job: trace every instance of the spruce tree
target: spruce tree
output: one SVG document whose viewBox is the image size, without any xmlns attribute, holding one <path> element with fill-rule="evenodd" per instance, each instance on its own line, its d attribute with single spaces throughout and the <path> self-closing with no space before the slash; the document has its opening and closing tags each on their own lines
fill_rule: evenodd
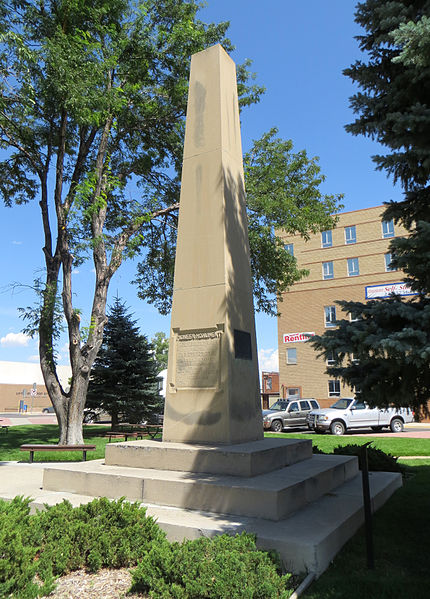
<svg viewBox="0 0 430 599">
<path fill-rule="evenodd" d="M 312 340 L 314 347 L 326 358 L 334 352 L 337 363 L 326 372 L 342 379 L 351 386 L 361 390 L 363 397 L 372 405 L 409 405 L 417 411 L 426 410 L 430 392 L 430 165 L 430 55 L 429 32 L 430 0 L 368 0 L 357 5 L 356 20 L 365 30 L 365 34 L 357 38 L 367 61 L 358 61 L 344 72 L 363 90 L 351 97 L 351 105 L 358 118 L 345 128 L 355 135 L 362 134 L 378 141 L 389 149 L 388 154 L 373 156 L 379 170 L 384 170 L 404 187 L 404 200 L 387 204 L 382 218 L 402 224 L 408 231 L 408 237 L 393 239 L 389 248 L 393 256 L 392 266 L 404 270 L 406 281 L 417 295 L 412 298 L 395 297 L 363 303 L 338 301 L 343 310 L 359 319 L 354 322 L 341 320 L 338 327 Z"/>
<path fill-rule="evenodd" d="M 125 304 L 117 296 L 109 313 L 103 343 L 94 364 L 91 374 L 87 396 L 87 407 L 94 408 L 101 408 L 112 416 L 112 429 L 117 425 L 120 419 L 130 422 L 138 422 L 144 420 L 151 419 L 155 412 L 162 410 L 162 400 L 158 392 L 158 370 L 152 347 L 144 335 L 140 334 L 136 323 L 128 312 Z"/>
</svg>

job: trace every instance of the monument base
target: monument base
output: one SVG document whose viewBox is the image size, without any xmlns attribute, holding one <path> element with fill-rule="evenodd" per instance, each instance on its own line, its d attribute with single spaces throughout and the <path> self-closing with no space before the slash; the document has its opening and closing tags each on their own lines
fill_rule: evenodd
<svg viewBox="0 0 430 599">
<path fill-rule="evenodd" d="M 295 573 L 312 572 L 319 576 L 328 566 L 338 551 L 364 522 L 361 475 L 358 471 L 356 458 L 348 456 L 332 456 L 316 455 L 311 458 L 270 473 L 249 477 L 213 475 L 106 465 L 103 460 L 67 464 L 67 469 L 57 464 L 44 469 L 43 491 L 35 507 L 43 507 L 43 503 L 55 503 L 67 498 L 74 504 L 99 496 L 114 498 L 125 497 L 143 504 L 172 541 L 224 534 L 236 534 L 244 531 L 256 534 L 258 548 L 278 551 L 286 570 Z M 373 511 L 379 508 L 402 483 L 401 474 L 372 472 L 370 476 L 370 492 Z"/>
<path fill-rule="evenodd" d="M 276 470 L 308 459 L 312 457 L 312 444 L 310 440 L 271 438 L 261 440 L 229 445 L 190 444 L 144 440 L 106 445 L 105 456 L 106 465 L 198 473 L 217 474 L 245 477 L 251 477 Z"/>
</svg>

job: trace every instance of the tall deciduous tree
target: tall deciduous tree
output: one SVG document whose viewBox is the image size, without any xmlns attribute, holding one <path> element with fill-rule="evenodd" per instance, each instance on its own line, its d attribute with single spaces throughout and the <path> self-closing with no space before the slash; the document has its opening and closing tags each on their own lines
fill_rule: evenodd
<svg viewBox="0 0 430 599">
<path fill-rule="evenodd" d="M 151 340 L 151 343 L 154 349 L 154 353 L 155 359 L 157 363 L 159 371 L 167 369 L 168 362 L 169 340 L 163 332 L 156 332 L 154 336 Z"/>
<path fill-rule="evenodd" d="M 155 220 L 162 229 L 177 202 L 189 64 L 192 54 L 220 41 L 230 51 L 232 46 L 224 36 L 228 24 L 206 25 L 197 19 L 198 3 L 193 0 L 95 0 L 12 0 L 0 6 L 0 146 L 7 155 L 0 162 L 0 192 L 7 206 L 38 199 L 43 223 L 43 252 L 46 270 L 38 327 L 40 360 L 45 383 L 59 421 L 61 443 L 81 443 L 83 412 L 90 370 L 102 342 L 107 294 L 110 281 L 124 258 L 132 255 L 143 242 L 150 244 L 147 223 Z M 63 390 L 56 373 L 54 348 L 55 308 L 60 276 L 62 280 L 61 299 L 68 330 L 72 383 L 69 391 Z M 95 275 L 90 325 L 83 333 L 80 313 L 72 301 L 72 270 L 82 259 L 93 258 Z M 247 70 L 245 66 L 238 69 L 242 105 L 258 100 L 260 89 L 246 86 Z"/>
<path fill-rule="evenodd" d="M 342 194 L 333 195 L 321 193 L 320 186 L 325 179 L 319 166 L 317 157 L 309 158 L 305 150 L 294 152 L 292 140 L 284 140 L 277 137 L 278 130 L 274 128 L 253 143 L 251 150 L 244 155 L 244 170 L 253 281 L 253 290 L 257 309 L 272 315 L 276 314 L 277 301 L 282 300 L 282 293 L 307 273 L 306 269 L 299 269 L 295 259 L 284 246 L 281 233 L 299 234 L 306 239 L 314 232 L 330 229 L 337 223 L 333 213 L 341 208 Z M 171 305 L 176 237 L 176 228 L 159 228 L 151 233 L 157 240 L 138 267 L 136 280 L 141 298 L 155 304 L 161 313 L 168 313 Z"/>
<path fill-rule="evenodd" d="M 114 303 L 108 314 L 108 321 L 105 327 L 103 342 L 93 365 L 87 395 L 87 407 L 94 408 L 101 408 L 112 416 L 112 430 L 117 426 L 120 417 L 130 422 L 138 422 L 149 419 L 158 411 L 162 411 L 162 399 L 159 394 L 158 365 L 155 359 L 153 347 L 144 336 L 140 334 L 139 330 L 128 311 L 125 304 L 116 297 Z"/>
<path fill-rule="evenodd" d="M 42 216 L 46 275 L 41 293 L 42 301 L 37 323 L 41 366 L 47 390 L 56 411 L 60 428 L 60 443 L 81 443 L 83 411 L 90 372 L 102 342 L 108 286 L 124 258 L 132 257 L 143 248 L 151 278 L 142 282 L 141 293 L 166 312 L 170 307 L 169 290 L 174 255 L 189 64 L 192 54 L 218 42 L 229 52 L 234 48 L 225 36 L 227 24 L 203 24 L 197 17 L 199 3 L 195 0 L 32 0 L 11 0 L 0 5 L 0 147 L 8 154 L 0 163 L 0 193 L 8 206 L 38 199 Z M 260 307 L 273 312 L 274 300 L 266 300 L 265 291 L 272 291 L 277 280 L 281 285 L 296 278 L 287 273 L 297 270 L 273 234 L 273 227 L 282 224 L 282 203 L 272 210 L 273 223 L 264 213 L 266 206 L 256 207 L 254 221 L 262 235 L 252 234 L 254 272 L 259 276 L 264 290 L 257 297 Z M 84 259 L 92 259 L 96 273 L 89 327 L 82 327 L 80 311 L 73 301 L 72 270 Z M 63 389 L 56 374 L 54 347 L 57 297 L 60 292 L 68 333 L 72 380 L 69 392 Z M 238 88 L 241 107 L 257 101 L 263 89 L 249 83 L 248 63 L 238 67 Z M 323 228 L 327 228 L 334 202 L 328 199 L 323 212 Z M 265 176 L 265 165 L 256 158 L 251 170 L 257 176 Z M 314 180 L 302 186 L 316 189 L 321 176 L 314 169 Z M 297 175 L 307 172 L 305 159 L 302 172 L 298 166 Z M 279 194 L 271 194 L 275 204 Z"/>
<path fill-rule="evenodd" d="M 393 219 L 403 224 L 409 233 L 407 237 L 394 239 L 389 247 L 394 257 L 392 265 L 405 271 L 405 279 L 417 294 L 412 300 L 398 297 L 364 303 L 352 302 L 339 302 L 343 309 L 359 318 L 356 322 L 341 321 L 338 327 L 313 340 L 314 347 L 327 356 L 333 352 L 337 355 L 337 365 L 327 370 L 330 374 L 341 377 L 351 385 L 359 385 L 364 397 L 373 405 L 408 404 L 418 410 L 426 407 L 430 394 L 430 250 L 430 61 L 429 26 L 430 2 L 426 0 L 368 0 L 357 5 L 356 20 L 367 32 L 358 38 L 362 50 L 367 53 L 367 62 L 358 61 L 344 72 L 364 90 L 352 97 L 352 107 L 360 117 L 346 128 L 355 135 L 362 134 L 374 138 L 390 149 L 388 153 L 374 157 L 378 169 L 383 169 L 404 187 L 404 201 L 388 203 L 384 215 L 385 220 Z"/>
</svg>

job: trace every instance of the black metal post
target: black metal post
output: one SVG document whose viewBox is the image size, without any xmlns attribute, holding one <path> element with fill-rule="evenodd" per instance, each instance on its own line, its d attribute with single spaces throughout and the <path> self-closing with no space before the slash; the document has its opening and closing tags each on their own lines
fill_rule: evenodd
<svg viewBox="0 0 430 599">
<path fill-rule="evenodd" d="M 367 565 L 368 569 L 374 569 L 373 533 L 372 532 L 372 520 L 371 505 L 369 481 L 368 459 L 367 454 L 367 448 L 370 443 L 367 443 L 362 446 L 360 459 L 361 463 L 362 478 L 363 498 L 364 507 L 365 527 L 366 544 L 367 554 Z"/>
</svg>

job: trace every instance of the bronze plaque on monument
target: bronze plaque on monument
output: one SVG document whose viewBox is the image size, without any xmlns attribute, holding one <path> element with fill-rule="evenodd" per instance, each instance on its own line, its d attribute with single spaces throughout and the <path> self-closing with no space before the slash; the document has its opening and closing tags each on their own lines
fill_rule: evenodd
<svg viewBox="0 0 430 599">
<path fill-rule="evenodd" d="M 220 348 L 222 331 L 206 330 L 207 331 L 189 332 L 179 332 L 175 334 L 175 360 L 176 364 L 175 375 L 175 387 L 179 389 L 206 389 L 210 388 L 215 389 L 219 387 L 220 369 Z"/>
</svg>

